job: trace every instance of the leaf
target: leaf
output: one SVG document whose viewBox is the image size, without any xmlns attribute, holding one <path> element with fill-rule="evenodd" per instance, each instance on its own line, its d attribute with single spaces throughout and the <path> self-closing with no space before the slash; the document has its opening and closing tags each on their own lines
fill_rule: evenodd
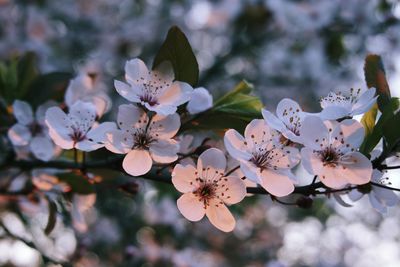
<svg viewBox="0 0 400 267">
<path fill-rule="evenodd" d="M 395 115 L 388 119 L 382 128 L 382 131 L 386 146 L 385 147 L 386 152 L 391 152 L 399 145 L 400 141 L 400 128 L 398 127 L 400 124 L 400 113 L 396 113 Z"/>
<path fill-rule="evenodd" d="M 164 42 L 158 52 L 154 60 L 152 69 L 154 69 L 163 62 L 168 61 L 172 64 L 174 71 L 176 80 L 186 82 L 192 86 L 194 86 L 197 84 L 199 76 L 199 69 L 197 61 L 192 49 L 186 36 L 177 26 L 172 26 L 169 30 L 166 38 Z"/>
<path fill-rule="evenodd" d="M 391 96 L 389 86 L 386 79 L 384 67 L 380 55 L 371 54 L 366 57 L 365 61 L 364 70 L 365 78 L 368 88 L 375 87 L 379 96 L 378 100 L 378 104 L 379 110 L 383 112 L 386 105 L 390 102 Z"/>
<path fill-rule="evenodd" d="M 365 131 L 365 136 L 367 136 L 371 134 L 375 125 L 377 115 L 378 107 L 376 103 L 375 103 L 373 107 L 367 112 L 364 114 L 361 120 L 362 125 L 363 124 Z"/>
<path fill-rule="evenodd" d="M 381 115 L 378 121 L 370 134 L 365 137 L 363 143 L 360 148 L 360 152 L 364 154 L 365 155 L 369 155 L 372 150 L 376 147 L 380 140 L 383 136 L 383 129 L 384 125 L 388 123 L 394 115 L 394 111 L 395 111 L 399 108 L 400 104 L 399 99 L 397 98 L 392 98 L 390 101 L 390 105 L 387 105 Z M 397 128 L 393 125 L 390 126 L 395 128 Z"/>
<path fill-rule="evenodd" d="M 47 198 L 48 202 L 48 206 L 49 214 L 47 224 L 44 230 L 45 234 L 48 235 L 51 233 L 56 225 L 57 217 L 57 208 L 56 203 L 51 200 L 49 199 L 51 198 Z"/>
<path fill-rule="evenodd" d="M 74 193 L 83 194 L 91 194 L 95 192 L 95 190 L 94 185 L 89 182 L 86 178 L 73 172 L 69 172 L 71 173 L 62 173 L 57 175 L 60 180 L 66 182 L 71 188 Z"/>
<path fill-rule="evenodd" d="M 231 91 L 226 94 L 216 101 L 213 107 L 207 111 L 199 114 L 187 122 L 182 125 L 182 131 L 194 129 L 213 130 L 224 130 L 230 128 L 235 129 L 239 131 L 243 131 L 247 124 L 252 120 L 257 118 L 261 118 L 261 109 L 263 106 L 259 98 L 250 94 L 253 88 L 253 86 L 245 81 L 242 81 Z"/>
<path fill-rule="evenodd" d="M 34 81 L 39 74 L 38 68 L 37 65 L 37 59 L 36 54 L 32 52 L 29 52 L 22 56 L 18 62 L 17 70 L 19 83 L 18 84 L 18 93 L 17 98 L 21 98 L 26 95 L 32 82 Z"/>
</svg>

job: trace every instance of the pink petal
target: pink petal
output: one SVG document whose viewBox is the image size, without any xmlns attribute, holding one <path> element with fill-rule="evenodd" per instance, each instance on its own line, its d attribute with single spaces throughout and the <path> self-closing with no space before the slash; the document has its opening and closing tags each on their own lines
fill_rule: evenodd
<svg viewBox="0 0 400 267">
<path fill-rule="evenodd" d="M 122 130 L 131 131 L 131 133 L 134 129 L 141 128 L 145 128 L 148 122 L 148 117 L 144 111 L 140 108 L 135 105 L 129 104 L 124 104 L 119 106 L 117 118 L 118 125 Z"/>
<path fill-rule="evenodd" d="M 212 180 L 218 178 L 219 178 L 224 174 L 226 166 L 226 158 L 224 154 L 221 150 L 214 148 L 210 148 L 205 151 L 200 155 L 198 160 L 197 167 L 198 172 L 200 175 L 200 177 Z"/>
<path fill-rule="evenodd" d="M 352 119 L 348 119 L 339 123 L 334 129 L 331 136 L 331 144 L 339 149 L 342 153 L 346 153 L 359 148 L 359 147 L 363 141 L 364 137 L 364 129 L 362 125 L 357 121 Z"/>
<path fill-rule="evenodd" d="M 141 90 L 138 85 L 131 85 L 131 86 L 123 82 L 116 80 L 114 80 L 114 86 L 116 90 L 121 96 L 130 101 L 133 102 L 137 103 L 141 101 L 140 100 L 139 95 L 141 94 Z"/>
<path fill-rule="evenodd" d="M 235 204 L 243 200 L 246 195 L 246 186 L 244 182 L 239 178 L 233 176 L 229 176 L 227 177 L 223 177 L 219 183 L 219 187 L 217 189 L 217 193 L 219 196 L 225 203 L 230 204 Z M 223 187 L 221 186 L 224 185 Z"/>
<path fill-rule="evenodd" d="M 229 232 L 233 231 L 234 228 L 236 223 L 234 218 L 228 208 L 222 203 L 217 199 L 213 199 L 209 201 L 209 205 L 206 210 L 206 214 L 209 220 L 214 226 L 220 230 L 225 232 Z"/>
<path fill-rule="evenodd" d="M 170 163 L 175 161 L 179 158 L 177 154 L 179 150 L 179 146 L 178 142 L 172 139 L 168 139 L 166 140 L 159 140 L 154 143 L 150 144 L 150 152 L 151 156 L 155 162 L 162 163 Z"/>
<path fill-rule="evenodd" d="M 199 200 L 193 193 L 184 193 L 177 201 L 177 206 L 182 215 L 187 219 L 191 221 L 197 221 L 201 220 L 204 216 L 205 214 L 204 203 Z"/>
<path fill-rule="evenodd" d="M 129 174 L 133 176 L 138 176 L 143 175 L 149 172 L 152 166 L 152 160 L 148 151 L 147 150 L 143 150 L 137 149 L 138 150 L 133 150 L 126 155 L 123 161 L 123 169 Z"/>
<path fill-rule="evenodd" d="M 154 136 L 158 139 L 159 138 L 168 139 L 174 137 L 178 131 L 180 127 L 180 118 L 178 114 L 175 113 L 167 116 L 160 115 L 156 115 L 153 117 L 151 122 L 148 128 L 149 133 Z"/>
<path fill-rule="evenodd" d="M 172 175 L 172 182 L 176 189 L 181 192 L 184 193 L 193 192 L 198 186 L 198 182 L 196 181 L 197 175 L 196 176 L 197 170 L 194 166 L 177 164 L 174 168 L 171 177 Z"/>
<path fill-rule="evenodd" d="M 238 160 L 248 160 L 251 158 L 251 154 L 247 152 L 248 150 L 245 139 L 235 130 L 233 129 L 229 129 L 225 134 L 224 139 L 224 143 L 227 150 L 232 157 Z"/>
<path fill-rule="evenodd" d="M 132 85 L 142 84 L 144 82 L 142 81 L 146 81 L 150 80 L 149 70 L 145 64 L 142 60 L 138 58 L 134 58 L 134 59 L 127 61 L 125 65 L 125 79 Z"/>
<path fill-rule="evenodd" d="M 36 158 L 41 160 L 44 161 L 48 161 L 54 156 L 55 152 L 55 150 L 53 142 L 47 137 L 44 137 L 36 136 L 31 140 L 30 145 L 30 149 Z"/>
<path fill-rule="evenodd" d="M 124 131 L 118 130 L 112 130 L 106 134 L 107 138 L 107 140 L 105 146 L 108 150 L 114 153 L 123 154 L 125 154 L 131 151 L 133 146 L 133 139 L 131 134 Z"/>
<path fill-rule="evenodd" d="M 25 126 L 19 123 L 18 123 L 14 125 L 8 130 L 8 137 L 14 146 L 24 146 L 28 145 L 32 137 L 31 133 L 28 127 Z"/>
<path fill-rule="evenodd" d="M 266 143 L 271 141 L 271 135 L 269 126 L 266 124 L 265 120 L 259 119 L 254 119 L 246 126 L 244 135 L 245 139 L 248 143 L 248 147 L 250 148 L 254 146 L 254 145 L 258 145 Z"/>
<path fill-rule="evenodd" d="M 359 152 L 354 152 L 348 154 L 341 158 L 342 164 L 341 176 L 345 177 L 349 183 L 359 185 L 368 183 L 371 179 L 373 170 L 371 161 Z"/>
<path fill-rule="evenodd" d="M 176 81 L 159 96 L 158 100 L 160 104 L 165 105 L 178 106 L 190 100 L 191 94 L 193 90 L 193 88 L 188 84 L 184 82 Z"/>
<path fill-rule="evenodd" d="M 261 183 L 260 183 L 263 188 L 273 195 L 279 197 L 286 196 L 293 192 L 294 190 L 294 186 L 292 180 L 286 175 L 284 173 L 280 173 L 270 170 L 266 169 L 268 170 L 263 170 L 261 173 Z"/>
<path fill-rule="evenodd" d="M 327 146 L 329 141 L 329 135 L 328 130 L 326 126 L 320 118 L 315 116 L 307 116 L 303 121 L 300 130 L 300 135 L 301 141 L 305 146 L 316 150 L 320 150 Z"/>
</svg>

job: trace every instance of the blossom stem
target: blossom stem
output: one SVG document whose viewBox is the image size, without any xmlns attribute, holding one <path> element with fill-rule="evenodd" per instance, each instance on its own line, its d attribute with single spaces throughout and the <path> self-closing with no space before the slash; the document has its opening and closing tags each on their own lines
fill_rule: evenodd
<svg viewBox="0 0 400 267">
<path fill-rule="evenodd" d="M 371 182 L 371 185 L 387 189 L 400 192 L 400 188 L 396 188 L 387 186 L 379 183 L 373 182 L 371 180 L 370 184 Z"/>
<path fill-rule="evenodd" d="M 234 172 L 241 167 L 239 166 L 237 166 L 235 167 L 227 172 L 226 172 L 224 176 L 228 176 Z"/>
<path fill-rule="evenodd" d="M 385 170 L 400 169 L 400 165 L 394 166 L 392 166 L 382 165 L 381 169 L 384 170 Z"/>
</svg>

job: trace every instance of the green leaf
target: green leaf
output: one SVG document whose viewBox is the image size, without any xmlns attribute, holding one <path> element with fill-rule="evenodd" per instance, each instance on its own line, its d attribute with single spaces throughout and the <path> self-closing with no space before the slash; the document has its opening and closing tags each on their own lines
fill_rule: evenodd
<svg viewBox="0 0 400 267">
<path fill-rule="evenodd" d="M 391 96 L 389 86 L 386 79 L 384 67 L 380 55 L 371 54 L 366 57 L 365 61 L 364 70 L 365 78 L 368 88 L 375 87 L 379 96 L 378 101 L 378 108 L 382 113 L 386 105 L 390 102 Z"/>
<path fill-rule="evenodd" d="M 49 213 L 47 224 L 44 230 L 45 234 L 48 235 L 51 233 L 56 225 L 57 217 L 57 208 L 56 203 L 51 200 L 48 197 L 47 199 L 48 203 L 48 207 Z"/>
<path fill-rule="evenodd" d="M 386 106 L 379 119 L 375 126 L 370 134 L 365 137 L 363 143 L 360 148 L 360 152 L 366 155 L 370 154 L 370 153 L 377 145 L 383 136 L 384 135 L 383 130 L 384 125 L 389 125 L 386 127 L 392 127 L 396 128 L 396 126 L 394 125 L 390 125 L 390 121 L 393 117 L 394 115 L 394 111 L 395 111 L 400 107 L 400 103 L 398 98 L 393 98 L 390 100 L 390 104 Z"/>
<path fill-rule="evenodd" d="M 400 113 L 396 113 L 395 115 L 388 119 L 382 128 L 383 135 L 385 142 L 385 149 L 388 154 L 389 154 L 394 151 L 395 148 L 399 146 L 400 142 L 400 127 L 398 127 L 400 124 Z"/>
<path fill-rule="evenodd" d="M 57 175 L 60 180 L 61 181 L 66 182 L 71 188 L 74 193 L 83 194 L 91 194 L 95 192 L 95 190 L 94 185 L 89 182 L 86 178 L 81 175 L 76 174 L 76 173 L 71 172 L 69 173 L 62 173 Z"/>
<path fill-rule="evenodd" d="M 364 114 L 361 120 L 362 125 L 363 124 L 365 131 L 365 136 L 367 136 L 371 134 L 375 125 L 378 109 L 378 108 L 377 104 L 374 104 L 374 105 L 369 111 Z"/>
<path fill-rule="evenodd" d="M 176 80 L 186 82 L 193 86 L 197 84 L 199 76 L 199 69 L 197 61 L 192 49 L 186 36 L 177 26 L 170 27 L 170 29 L 164 42 L 158 52 L 154 60 L 152 69 L 154 69 L 162 63 L 168 61 L 172 64 Z"/>
<path fill-rule="evenodd" d="M 37 65 L 37 59 L 36 54 L 32 52 L 29 52 L 22 56 L 18 62 L 17 70 L 19 83 L 18 84 L 18 93 L 17 98 L 21 98 L 26 95 L 29 89 L 29 87 L 39 74 L 38 68 Z"/>
<path fill-rule="evenodd" d="M 239 131 L 243 131 L 247 124 L 252 120 L 257 118 L 261 118 L 261 110 L 263 106 L 259 98 L 250 94 L 253 88 L 253 86 L 245 81 L 242 81 L 231 91 L 226 94 L 216 101 L 213 107 L 208 111 L 201 113 L 182 125 L 182 131 L 195 129 L 210 130 L 208 129 L 217 130 L 223 130 L 231 128 L 235 129 Z"/>
</svg>

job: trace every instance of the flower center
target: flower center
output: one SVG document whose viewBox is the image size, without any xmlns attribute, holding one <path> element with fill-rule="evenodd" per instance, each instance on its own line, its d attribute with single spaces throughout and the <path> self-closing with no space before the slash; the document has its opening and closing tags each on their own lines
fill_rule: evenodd
<svg viewBox="0 0 400 267">
<path fill-rule="evenodd" d="M 32 136 L 35 136 L 42 133 L 43 132 L 43 128 L 40 124 L 35 121 L 36 122 L 31 123 L 29 126 L 29 128 L 32 134 Z"/>
<path fill-rule="evenodd" d="M 70 136 L 75 143 L 80 142 L 86 139 L 86 134 L 81 131 L 78 129 L 73 128 L 73 132 Z"/>
<path fill-rule="evenodd" d="M 330 147 L 328 147 L 324 150 L 319 152 L 320 156 L 321 159 L 325 166 L 329 165 L 327 166 L 335 167 L 338 163 L 339 157 L 340 159 L 340 154 L 334 149 Z"/>
<path fill-rule="evenodd" d="M 150 94 L 144 94 L 144 95 L 140 97 L 140 99 L 142 102 L 146 102 L 147 103 L 151 106 L 153 106 L 159 103 L 157 101 L 155 97 L 156 96 L 154 96 Z"/>
<path fill-rule="evenodd" d="M 200 201 L 204 203 L 204 208 L 206 208 L 209 204 L 209 200 L 216 197 L 216 188 L 213 184 L 209 183 L 203 183 L 194 193 L 196 197 L 198 197 Z"/>
<path fill-rule="evenodd" d="M 148 149 L 149 149 L 149 145 L 155 141 L 157 141 L 149 135 L 146 130 L 139 130 L 133 134 L 134 144 L 133 148 Z"/>
<path fill-rule="evenodd" d="M 272 150 L 267 150 L 263 148 L 259 149 L 257 150 L 259 151 L 254 152 L 252 157 L 250 160 L 252 163 L 261 169 L 261 171 L 270 167 L 271 167 L 270 164 L 271 159 L 273 159 L 274 155 L 273 156 Z"/>
</svg>

